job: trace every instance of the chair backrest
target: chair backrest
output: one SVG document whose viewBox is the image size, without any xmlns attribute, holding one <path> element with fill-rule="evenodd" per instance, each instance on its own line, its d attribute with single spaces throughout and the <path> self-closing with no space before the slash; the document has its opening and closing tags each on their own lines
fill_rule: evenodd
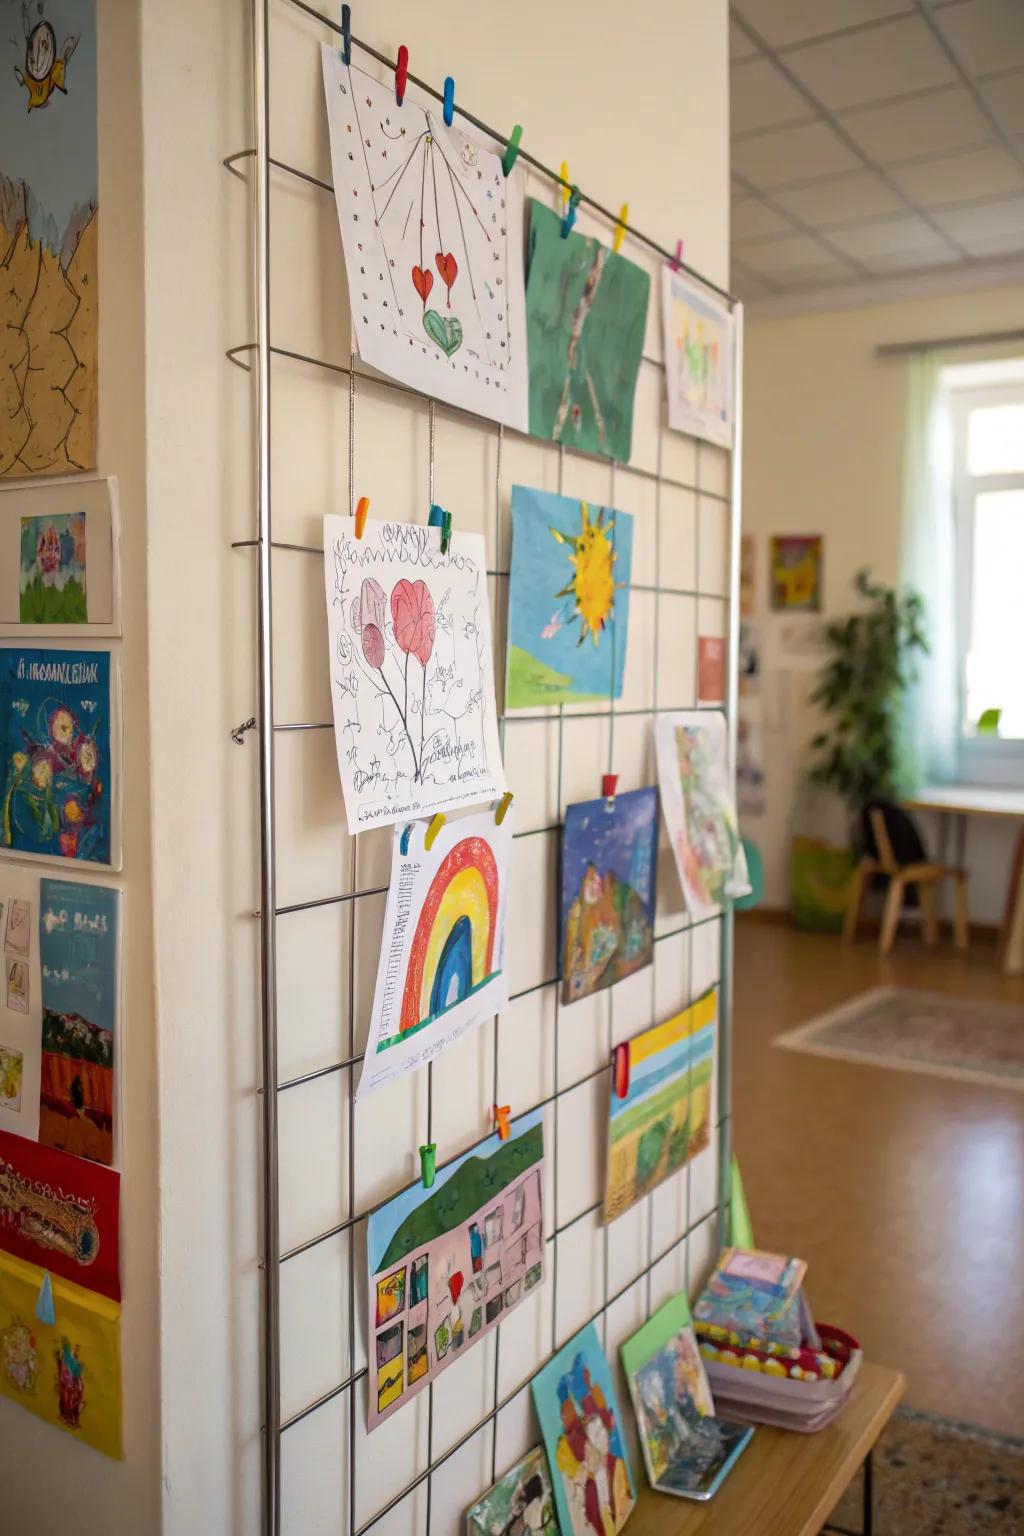
<svg viewBox="0 0 1024 1536">
<path fill-rule="evenodd" d="M 903 866 L 926 861 L 927 857 L 924 845 L 916 824 L 907 812 L 890 800 L 876 799 L 863 807 L 860 820 L 862 842 L 866 851 L 888 871 L 894 871 Z"/>
</svg>

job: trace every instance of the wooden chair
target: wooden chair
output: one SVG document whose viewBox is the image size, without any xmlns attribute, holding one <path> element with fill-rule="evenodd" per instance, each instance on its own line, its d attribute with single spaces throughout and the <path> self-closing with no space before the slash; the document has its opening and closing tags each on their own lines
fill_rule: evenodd
<svg viewBox="0 0 1024 1536">
<path fill-rule="evenodd" d="M 938 942 L 938 924 L 935 900 L 935 885 L 948 878 L 954 882 L 954 940 L 957 950 L 968 949 L 966 870 L 929 861 L 916 825 L 906 812 L 891 802 L 878 800 L 865 807 L 861 819 L 862 841 L 866 851 L 855 869 L 844 921 L 843 940 L 851 943 L 856 935 L 865 893 L 875 877 L 884 877 L 888 882 L 879 942 L 880 953 L 887 956 L 891 951 L 909 888 L 915 889 L 921 913 L 922 935 L 926 944 L 933 945 Z"/>
</svg>

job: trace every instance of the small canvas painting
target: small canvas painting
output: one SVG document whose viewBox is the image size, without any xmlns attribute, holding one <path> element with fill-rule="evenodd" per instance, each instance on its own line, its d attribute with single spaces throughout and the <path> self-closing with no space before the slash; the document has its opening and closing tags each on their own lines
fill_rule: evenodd
<svg viewBox="0 0 1024 1536">
<path fill-rule="evenodd" d="M 552 1473 L 556 1507 L 562 1536 L 617 1536 L 635 1506 L 634 1484 L 622 1436 L 621 1419 L 608 1362 L 601 1347 L 595 1327 L 592 1322 L 558 1351 L 531 1381 L 532 1394 Z"/>
<path fill-rule="evenodd" d="M 536 1447 L 503 1477 L 466 1513 L 466 1536 L 560 1536 L 546 1456 L 542 1447 Z"/>
<path fill-rule="evenodd" d="M 21 1051 L 5 1046 L 0 1046 L 0 1107 L 16 1114 L 21 1109 L 24 1057 Z"/>
<path fill-rule="evenodd" d="M 821 583 L 822 579 L 823 536 L 775 536 L 770 539 L 771 607 L 774 611 L 797 612 L 819 612 L 822 605 Z"/>
<path fill-rule="evenodd" d="M 662 312 L 669 427 L 727 448 L 731 447 L 733 434 L 732 372 L 733 368 L 733 321 L 727 305 L 685 273 L 663 269 Z"/>
<path fill-rule="evenodd" d="M 20 622 L 24 624 L 84 624 L 88 622 L 86 595 L 86 516 L 84 512 L 48 516 L 22 516 L 21 528 Z"/>
<path fill-rule="evenodd" d="M 633 523 L 632 515 L 530 487 L 512 486 L 512 533 L 506 685 L 507 709 L 621 697 L 625 667 L 632 557 Z"/>
<path fill-rule="evenodd" d="M 728 757 L 727 727 L 724 715 L 711 710 L 659 714 L 655 722 L 655 743 L 662 807 L 682 889 L 691 916 L 706 916 L 725 900 L 748 894 L 750 889 L 745 856 L 738 829 Z"/>
<path fill-rule="evenodd" d="M 570 1004 L 615 983 L 652 963 L 658 802 L 657 790 L 651 787 L 567 807 L 562 842 L 561 908 L 562 1004 Z"/>
</svg>

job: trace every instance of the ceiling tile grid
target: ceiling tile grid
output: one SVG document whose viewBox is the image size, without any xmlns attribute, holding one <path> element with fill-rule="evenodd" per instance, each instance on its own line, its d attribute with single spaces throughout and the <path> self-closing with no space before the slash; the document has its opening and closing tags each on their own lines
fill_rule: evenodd
<svg viewBox="0 0 1024 1536">
<path fill-rule="evenodd" d="M 970 266 L 1020 256 L 1024 271 L 1024 0 L 735 0 L 731 7 L 731 52 L 734 285 L 741 297 L 764 297 L 893 276 Z"/>
</svg>

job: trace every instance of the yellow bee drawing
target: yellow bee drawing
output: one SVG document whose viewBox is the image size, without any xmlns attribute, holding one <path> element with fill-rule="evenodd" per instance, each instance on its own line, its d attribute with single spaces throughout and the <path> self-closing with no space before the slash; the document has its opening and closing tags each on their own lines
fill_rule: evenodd
<svg viewBox="0 0 1024 1536">
<path fill-rule="evenodd" d="M 40 20 L 32 27 L 30 23 L 28 6 L 22 8 L 26 43 L 24 73 L 15 67 L 15 76 L 28 92 L 28 111 L 46 106 L 55 90 L 67 94 L 65 81 L 68 63 L 78 43 L 78 37 L 70 37 L 65 40 L 62 53 L 58 56 L 56 38 L 53 26 L 47 20 Z"/>
</svg>

